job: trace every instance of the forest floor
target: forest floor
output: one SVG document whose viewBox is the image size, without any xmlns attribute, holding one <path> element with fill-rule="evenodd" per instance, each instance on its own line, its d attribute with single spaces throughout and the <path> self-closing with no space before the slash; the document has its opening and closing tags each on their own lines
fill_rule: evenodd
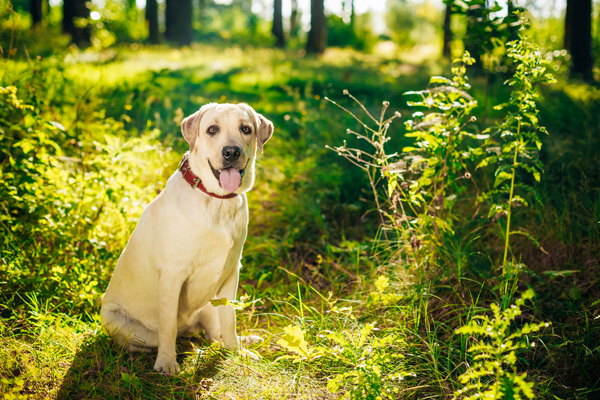
<svg viewBox="0 0 600 400">
<path fill-rule="evenodd" d="M 490 265 L 475 260 L 466 276 L 474 286 L 444 276 L 423 278 L 409 265 L 390 263 L 388 244 L 379 239 L 378 223 L 367 179 L 359 169 L 324 147 L 352 141 L 345 129 L 358 129 L 358 123 L 324 98 L 329 97 L 357 114 L 361 111 L 341 94 L 347 89 L 376 114 L 384 100 L 391 102 L 389 114 L 398 111 L 407 118 L 412 114 L 402 93 L 425 88 L 431 75 L 447 74 L 449 65 L 435 61 L 413 64 L 381 56 L 365 55 L 348 50 L 330 49 L 320 59 L 266 49 L 222 48 L 200 45 L 187 49 L 124 49 L 101 53 L 73 53 L 41 67 L 47 83 L 60 74 L 64 87 L 45 90 L 41 104 L 69 133 L 85 122 L 90 129 L 106 129 L 104 138 L 90 132 L 89 146 L 117 146 L 110 135 L 162 143 L 160 156 L 148 181 L 132 181 L 134 186 L 150 188 L 143 196 L 132 192 L 142 203 L 121 209 L 123 223 L 109 245 L 97 246 L 103 236 L 95 230 L 101 223 L 93 220 L 78 233 L 82 238 L 75 250 L 46 259 L 40 244 L 33 243 L 31 253 L 5 240 L 2 246 L 0 344 L 0 392 L 35 398 L 98 399 L 126 398 L 143 399 L 222 398 L 226 399 L 335 398 L 363 384 L 353 374 L 364 362 L 378 357 L 389 366 L 385 395 L 400 398 L 449 398 L 462 386 L 457 379 L 466 366 L 465 341 L 453 332 L 456 322 L 472 312 L 484 312 L 495 298 L 488 279 Z M 275 123 L 275 132 L 258 161 L 256 185 L 249 195 L 250 229 L 243 255 L 239 294 L 258 301 L 238 313 L 238 333 L 260 335 L 265 341 L 250 348 L 261 356 L 260 361 L 251 361 L 225 351 L 217 344 L 200 346 L 195 353 L 180 356 L 181 373 L 175 376 L 157 374 L 152 368 L 156 354 L 127 353 L 100 331 L 98 302 L 117 258 L 145 203 L 176 167 L 186 147 L 178 126 L 182 119 L 207 102 L 246 102 Z M 519 287 L 534 287 L 540 302 L 526 312 L 530 319 L 553 322 L 533 356 L 519 356 L 519 367 L 536 385 L 538 399 L 598 399 L 600 374 L 600 314 L 599 295 L 600 220 L 599 89 L 563 79 L 552 88 L 544 88 L 540 119 L 548 129 L 541 156 L 547 171 L 537 188 L 542 205 L 530 204 L 515 220 L 537 238 L 544 251 L 524 241 L 513 249 L 529 268 Z M 301 326 L 310 348 L 316 349 L 321 336 L 335 331 L 344 337 L 355 359 L 280 359 L 287 353 L 279 343 L 286 326 Z M 473 232 L 446 245 L 464 253 L 459 259 L 476 259 L 482 248 L 492 249 L 491 264 L 498 261 L 502 242 L 496 222 L 476 222 L 485 243 L 469 248 Z M 501 115 L 491 107 L 509 98 L 502 76 L 492 75 L 485 113 L 481 108 L 475 115 L 489 125 Z M 392 285 L 384 290 L 396 299 L 390 304 L 373 303 L 371 294 L 381 292 L 374 284 L 383 275 Z M 399 149 L 410 143 L 400 121 L 391 127 L 392 146 Z M 485 77 L 474 78 L 472 95 L 483 105 L 486 94 Z M 376 337 L 393 337 L 386 354 L 372 355 Z M 2 80 L 33 68 L 25 61 L 11 63 Z M 36 264 L 54 260 L 43 274 L 26 268 L 30 256 Z M 60 268 L 72 268 L 72 262 L 91 276 L 78 280 Z M 85 165 L 85 139 L 73 138 Z M 362 330 L 370 323 L 377 323 L 378 334 Z M 341 375 L 339 391 L 330 382 Z M 119 125 L 113 133 L 107 123 Z"/>
</svg>

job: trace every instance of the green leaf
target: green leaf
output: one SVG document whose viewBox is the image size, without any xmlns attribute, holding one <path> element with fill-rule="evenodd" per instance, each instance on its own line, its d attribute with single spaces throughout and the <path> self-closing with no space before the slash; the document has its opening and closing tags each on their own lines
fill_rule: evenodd
<svg viewBox="0 0 600 400">
<path fill-rule="evenodd" d="M 513 175 L 514 174 L 503 171 L 502 171 L 498 173 L 495 179 L 494 187 L 497 187 L 502 183 L 507 180 L 512 178 Z"/>
<path fill-rule="evenodd" d="M 60 130 L 64 132 L 66 130 L 64 126 L 58 122 L 54 121 L 47 121 L 47 122 L 52 128 Z"/>
<path fill-rule="evenodd" d="M 221 305 L 226 306 L 230 305 L 231 304 L 229 300 L 226 298 L 221 298 L 219 299 L 214 299 L 210 300 L 212 306 L 217 307 Z"/>
<path fill-rule="evenodd" d="M 574 273 L 581 272 L 577 270 L 563 270 L 561 271 L 543 271 L 543 274 L 545 274 L 553 278 L 555 277 L 559 277 L 568 276 Z"/>
<path fill-rule="evenodd" d="M 27 114 L 24 119 L 24 125 L 27 129 L 35 124 L 35 119 L 32 115 L 28 114 Z"/>
</svg>

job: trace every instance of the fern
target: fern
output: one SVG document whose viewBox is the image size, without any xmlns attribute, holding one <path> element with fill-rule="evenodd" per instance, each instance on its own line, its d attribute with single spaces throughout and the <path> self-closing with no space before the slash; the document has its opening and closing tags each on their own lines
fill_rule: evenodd
<svg viewBox="0 0 600 400">
<path fill-rule="evenodd" d="M 509 308 L 502 310 L 495 304 L 490 305 L 493 317 L 483 316 L 476 316 L 466 325 L 456 330 L 456 333 L 473 336 L 480 339 L 478 343 L 470 347 L 468 352 L 473 353 L 474 365 L 459 377 L 459 381 L 467 385 L 455 392 L 454 399 L 462 398 L 466 400 L 481 399 L 534 399 L 533 382 L 526 382 L 527 373 L 517 374 L 517 362 L 516 351 L 535 346 L 535 342 L 529 343 L 528 335 L 550 325 L 549 323 L 525 324 L 521 329 L 514 329 L 513 320 L 522 314 L 521 307 L 526 301 L 534 298 L 535 294 L 533 290 L 529 289 Z"/>
</svg>

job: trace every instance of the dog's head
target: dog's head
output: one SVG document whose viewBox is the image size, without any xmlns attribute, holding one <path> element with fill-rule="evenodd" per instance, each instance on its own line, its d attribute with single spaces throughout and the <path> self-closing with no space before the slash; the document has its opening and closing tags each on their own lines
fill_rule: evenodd
<svg viewBox="0 0 600 400">
<path fill-rule="evenodd" d="M 190 147 L 189 163 L 193 172 L 199 176 L 208 191 L 221 195 L 232 193 L 242 193 L 250 189 L 254 182 L 256 150 L 263 151 L 263 147 L 273 134 L 273 124 L 255 111 L 248 104 L 222 104 L 210 103 L 205 105 L 198 111 L 182 121 L 182 132 Z"/>
</svg>

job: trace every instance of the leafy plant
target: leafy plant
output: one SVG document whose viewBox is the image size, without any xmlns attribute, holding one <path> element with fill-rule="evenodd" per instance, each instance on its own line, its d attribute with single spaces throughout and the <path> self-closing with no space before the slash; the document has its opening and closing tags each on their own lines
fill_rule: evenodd
<svg viewBox="0 0 600 400">
<path fill-rule="evenodd" d="M 12 379 L 2 378 L 0 380 L 0 391 L 3 395 L 3 400 L 25 400 L 30 397 L 26 394 L 22 394 L 23 388 L 25 382 L 22 377 L 17 377 Z"/>
<path fill-rule="evenodd" d="M 406 344 L 397 333 L 389 333 L 379 337 L 374 334 L 378 330 L 375 323 L 359 323 L 353 315 L 351 307 L 337 307 L 330 297 L 326 299 L 330 309 L 328 325 L 337 328 L 323 331 L 316 336 L 322 340 L 319 345 L 311 347 L 305 338 L 306 331 L 298 326 L 288 326 L 284 329 L 285 333 L 276 343 L 292 354 L 281 356 L 277 360 L 290 359 L 296 363 L 312 361 L 322 359 L 337 366 L 332 378 L 328 379 L 327 388 L 333 394 L 341 390 L 345 393 L 344 398 L 357 399 L 373 399 L 392 398 L 399 391 L 397 383 L 414 373 L 405 370 L 400 360 L 405 357 L 398 351 Z"/>
<path fill-rule="evenodd" d="M 521 267 L 512 261 L 507 262 L 510 248 L 510 235 L 520 234 L 533 239 L 529 233 L 517 230 L 511 230 L 511 219 L 515 205 L 529 206 L 525 196 L 533 194 L 539 201 L 533 188 L 525 183 L 524 174 L 528 174 L 538 183 L 544 167 L 537 156 L 542 146 L 538 133 L 549 134 L 544 127 L 539 124 L 537 103 L 541 98 L 539 84 L 556 82 L 554 78 L 547 70 L 548 61 L 542 58 L 538 46 L 528 41 L 522 28 L 518 40 L 508 43 L 508 57 L 513 59 L 516 64 L 515 75 L 504 83 L 513 87 L 509 101 L 493 107 L 498 110 L 508 109 L 507 117 L 496 127 L 487 128 L 486 133 L 494 133 L 486 142 L 486 155 L 476 168 L 481 168 L 490 165 L 496 165 L 494 188 L 483 195 L 480 200 L 492 199 L 493 203 L 489 212 L 489 217 L 495 217 L 499 215 L 506 215 L 505 241 L 502 265 L 504 277 L 507 277 Z M 511 290 L 514 291 L 514 284 L 510 287 L 509 280 L 505 279 L 503 294 L 508 302 Z M 520 172 L 521 182 L 517 182 L 517 172 Z M 500 202 L 505 199 L 508 194 L 506 202 Z M 515 191 L 519 188 L 520 194 Z"/>
<path fill-rule="evenodd" d="M 468 384 L 454 393 L 454 399 L 462 398 L 466 400 L 483 399 L 512 399 L 517 400 L 525 398 L 534 399 L 533 382 L 526 382 L 527 373 L 517 374 L 517 350 L 535 347 L 535 342 L 530 341 L 529 335 L 551 325 L 545 322 L 534 324 L 528 323 L 520 328 L 515 328 L 515 319 L 522 314 L 521 308 L 527 300 L 533 299 L 535 295 L 534 290 L 530 289 L 508 309 L 501 310 L 497 304 L 491 304 L 493 318 L 486 316 L 474 316 L 468 324 L 456 330 L 456 333 L 481 338 L 476 344 L 470 346 L 468 352 L 473 353 L 473 365 L 468 367 L 468 370 L 459 377 L 460 383 Z"/>
<path fill-rule="evenodd" d="M 284 329 L 285 334 L 276 342 L 285 349 L 294 354 L 282 356 L 276 360 L 285 359 L 290 359 L 294 362 L 311 361 L 321 357 L 324 355 L 324 351 L 319 348 L 311 348 L 305 338 L 305 331 L 300 326 L 294 325 L 288 325 Z"/>
<path fill-rule="evenodd" d="M 387 398 L 392 399 L 399 390 L 397 386 L 393 384 L 395 379 L 402 379 L 402 375 L 411 375 L 404 371 L 398 372 L 393 370 L 401 369 L 400 359 L 405 357 L 395 349 L 405 342 L 395 334 L 391 333 L 379 338 L 373 334 L 377 329 L 375 323 L 357 324 L 354 328 L 328 332 L 324 336 L 333 342 L 334 346 L 328 348 L 326 355 L 330 360 L 342 363 L 347 370 L 337 374 L 327 382 L 327 388 L 331 393 L 335 393 L 343 387 L 347 390 L 345 398 L 356 399 L 380 399 Z"/>
<path fill-rule="evenodd" d="M 2 292 L 1 300 L 15 306 L 22 304 L 24 293 L 34 292 L 41 296 L 68 299 L 64 306 L 71 310 L 90 310 L 94 305 L 103 282 L 109 277 L 110 269 L 105 266 L 113 264 L 117 256 L 114 250 L 122 248 L 142 209 L 159 191 L 167 168 L 176 158 L 156 140 L 159 132 L 155 129 L 130 139 L 123 122 L 107 117 L 103 111 L 92 111 L 83 104 L 77 104 L 74 120 L 68 114 L 59 122 L 38 95 L 40 87 L 48 77 L 37 77 L 22 91 L 13 86 L 0 88 L 0 171 L 2 178 L 0 182 L 0 251 L 3 261 L 0 265 L 0 273 L 5 279 L 16 283 Z"/>
<path fill-rule="evenodd" d="M 380 276 L 374 283 L 376 290 L 369 294 L 369 299 L 374 303 L 380 303 L 385 306 L 398 302 L 402 297 L 400 294 L 392 292 L 390 294 L 386 289 L 390 286 L 388 278 L 384 276 Z"/>
<path fill-rule="evenodd" d="M 408 101 L 410 107 L 424 107 L 434 111 L 425 115 L 421 112 L 413 113 L 413 120 L 405 121 L 406 136 L 415 138 L 415 146 L 403 148 L 404 160 L 391 165 L 385 173 L 389 176 L 390 186 L 387 190 L 398 188 L 397 180 L 404 180 L 405 176 L 412 177 L 405 191 L 400 188 L 400 199 L 404 199 L 418 217 L 423 228 L 433 228 L 429 232 L 440 229 L 451 232 L 452 216 L 450 214 L 458 196 L 468 188 L 459 181 L 466 179 L 475 183 L 465 162 L 474 156 L 481 153 L 480 149 L 465 148 L 464 139 L 468 137 L 483 139 L 480 135 L 471 134 L 465 130 L 466 125 L 475 119 L 469 115 L 478 103 L 467 93 L 470 88 L 466 74 L 466 66 L 475 63 L 467 51 L 462 57 L 454 60 L 453 75 L 452 79 L 435 76 L 430 79 L 428 90 L 413 92 L 406 92 L 405 95 L 416 95 L 422 98 L 418 101 Z"/>
<path fill-rule="evenodd" d="M 461 185 L 461 180 L 466 179 L 475 183 L 466 163 L 482 153 L 482 149 L 465 147 L 465 138 L 483 139 L 488 137 L 465 132 L 466 125 L 474 120 L 469 114 L 478 104 L 467 92 L 470 88 L 466 75 L 466 67 L 475 61 L 466 53 L 455 61 L 452 80 L 442 77 L 431 77 L 428 90 L 404 93 L 409 96 L 421 96 L 420 101 L 409 101 L 408 106 L 434 109 L 432 113 L 415 112 L 412 119 L 405 122 L 406 136 L 415 138 L 415 145 L 404 148 L 402 154 L 388 152 L 385 145 L 390 139 L 387 133 L 391 122 L 401 115 L 397 113 L 390 118 L 384 119 L 385 112 L 389 104 L 385 101 L 379 120 L 375 119 L 358 100 L 345 91 L 367 114 L 377 124 L 377 129 L 371 128 L 352 113 L 340 106 L 358 120 L 364 129 L 364 133 L 348 130 L 348 132 L 369 143 L 375 150 L 371 153 L 344 145 L 334 148 L 328 147 L 358 166 L 367 173 L 380 215 L 384 233 L 395 232 L 403 244 L 404 249 L 418 259 L 423 255 L 424 259 L 428 258 L 431 249 L 439 238 L 440 231 L 453 234 L 452 222 L 455 218 L 451 213 L 458 196 L 466 190 L 466 185 Z M 382 197 L 377 188 L 383 180 L 385 190 Z"/>
</svg>

